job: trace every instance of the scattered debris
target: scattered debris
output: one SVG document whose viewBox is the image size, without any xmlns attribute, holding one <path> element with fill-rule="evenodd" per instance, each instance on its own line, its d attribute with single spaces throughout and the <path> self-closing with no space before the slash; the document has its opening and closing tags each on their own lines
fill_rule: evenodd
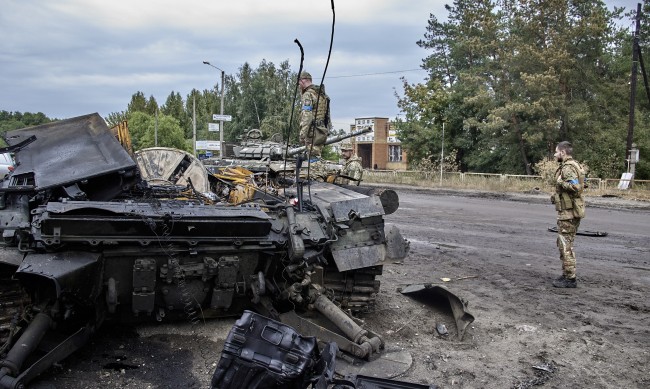
<svg viewBox="0 0 650 389">
<path fill-rule="evenodd" d="M 555 365 L 552 361 L 545 361 L 541 364 L 532 366 L 534 370 L 534 377 L 519 381 L 514 384 L 512 388 L 515 389 L 526 389 L 530 388 L 534 386 L 540 386 L 544 385 L 547 381 L 551 379 L 552 375 L 557 371 L 557 367 Z"/>
<path fill-rule="evenodd" d="M 445 325 L 441 323 L 439 323 L 436 325 L 436 329 L 439 334 L 443 336 L 447 336 L 448 335 L 448 331 Z"/>
<path fill-rule="evenodd" d="M 555 371 L 555 369 L 552 363 L 548 363 L 544 364 L 535 366 L 532 366 L 534 370 L 535 369 L 545 371 L 551 373 Z"/>
<path fill-rule="evenodd" d="M 515 327 L 520 331 L 518 332 L 534 332 L 538 329 L 534 326 L 526 325 L 519 325 Z"/>
<path fill-rule="evenodd" d="M 441 281 L 446 282 L 463 280 L 467 279 L 478 278 L 478 275 L 470 275 L 472 276 L 467 276 L 459 277 L 454 279 L 446 277 L 444 277 L 440 278 Z"/>
<path fill-rule="evenodd" d="M 454 280 L 456 281 L 468 279 L 478 278 L 478 275 L 470 275 L 472 276 L 469 276 L 459 277 Z"/>
</svg>

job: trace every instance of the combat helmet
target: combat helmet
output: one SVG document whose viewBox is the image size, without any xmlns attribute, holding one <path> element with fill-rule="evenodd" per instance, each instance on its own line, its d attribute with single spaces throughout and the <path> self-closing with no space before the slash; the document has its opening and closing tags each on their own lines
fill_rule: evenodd
<svg viewBox="0 0 650 389">
<path fill-rule="evenodd" d="M 354 149 L 352 145 L 352 143 L 348 142 L 342 142 L 340 146 L 340 150 L 352 150 Z"/>
</svg>

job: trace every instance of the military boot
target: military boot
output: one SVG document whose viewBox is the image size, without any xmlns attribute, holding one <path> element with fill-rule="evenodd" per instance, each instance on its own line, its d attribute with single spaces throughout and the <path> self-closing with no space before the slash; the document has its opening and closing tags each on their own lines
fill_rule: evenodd
<svg viewBox="0 0 650 389">
<path fill-rule="evenodd" d="M 557 288 L 576 288 L 577 286 L 577 282 L 576 278 L 569 279 L 563 276 L 552 282 L 552 285 Z"/>
</svg>

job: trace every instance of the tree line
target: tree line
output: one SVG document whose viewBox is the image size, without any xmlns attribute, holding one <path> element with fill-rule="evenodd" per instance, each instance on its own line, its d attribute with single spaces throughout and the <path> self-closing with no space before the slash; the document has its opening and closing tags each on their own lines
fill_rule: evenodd
<svg viewBox="0 0 650 389">
<path fill-rule="evenodd" d="M 294 99 L 296 85 L 296 73 L 291 71 L 288 61 L 283 62 L 278 66 L 264 59 L 255 70 L 246 62 L 235 75 L 225 75 L 224 82 L 223 111 L 231 115 L 233 120 L 225 125 L 224 137 L 225 141 L 235 141 L 250 129 L 260 129 L 266 139 L 277 133 L 281 134 L 283 139 L 297 140 L 298 106 L 299 100 Z M 219 132 L 208 132 L 208 123 L 213 122 L 212 115 L 221 111 L 221 86 L 217 83 L 213 89 L 193 90 L 183 99 L 179 93 L 172 91 L 163 104 L 159 105 L 154 96 L 146 97 L 142 91 L 135 92 L 125 111 L 111 113 L 105 119 L 110 126 L 127 119 L 135 150 L 154 146 L 154 128 L 158 127 L 158 145 L 183 149 L 191 152 L 194 124 L 192 118 L 196 118 L 196 138 L 203 140 L 219 140 Z M 288 125 L 293 108 L 293 124 Z M 292 128 L 295 134 L 289 134 Z"/>
<path fill-rule="evenodd" d="M 632 37 L 621 25 L 635 17 L 636 9 L 626 12 L 620 7 L 609 10 L 602 0 L 457 0 L 446 6 L 447 20 L 441 21 L 431 14 L 424 37 L 416 43 L 428 53 L 422 64 L 429 74 L 425 83 L 411 84 L 403 80 L 403 94 L 395 96 L 404 115 L 397 123 L 399 136 L 412 162 L 438 158 L 442 145 L 443 122 L 445 127 L 444 148 L 454 150 L 462 171 L 522 174 L 535 174 L 535 164 L 551 157 L 558 141 L 568 140 L 573 143 L 576 157 L 589 167 L 590 176 L 617 177 L 625 171 L 632 56 Z M 650 178 L 650 165 L 647 161 L 650 152 L 649 121 L 650 104 L 644 88 L 637 90 L 634 137 L 643 159 L 636 167 L 637 178 Z M 644 0 L 641 41 L 642 52 L 648 52 L 648 17 L 650 5 Z"/>
</svg>

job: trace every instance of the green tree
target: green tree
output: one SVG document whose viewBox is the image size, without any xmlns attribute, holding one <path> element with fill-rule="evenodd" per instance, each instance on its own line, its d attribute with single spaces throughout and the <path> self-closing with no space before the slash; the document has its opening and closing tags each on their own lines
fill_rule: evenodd
<svg viewBox="0 0 650 389">
<path fill-rule="evenodd" d="M 133 94 L 131 100 L 128 104 L 126 112 L 129 114 L 136 112 L 147 112 L 147 100 L 143 92 L 139 91 Z"/>
<path fill-rule="evenodd" d="M 41 112 L 34 113 L 28 112 L 20 113 L 22 112 L 11 112 L 4 110 L 0 110 L 0 134 L 4 139 L 4 134 L 8 131 L 44 124 L 57 120 L 55 119 L 51 119 Z M 3 140 L 1 144 L 5 144 Z"/>
<path fill-rule="evenodd" d="M 409 161 L 417 161 L 434 158 L 440 152 L 434 153 L 440 149 L 442 140 L 442 125 L 446 118 L 445 111 L 449 104 L 449 93 L 444 87 L 439 80 L 431 79 L 425 84 L 410 85 L 403 79 L 403 85 L 405 96 L 398 99 L 398 106 L 405 114 L 405 118 L 395 120 L 398 137 L 409 154 Z"/>
<path fill-rule="evenodd" d="M 180 93 L 172 91 L 166 100 L 164 105 L 159 110 L 164 114 L 173 117 L 178 121 L 182 129 L 184 130 L 185 138 L 192 138 L 192 119 L 191 115 L 188 115 L 184 107 L 184 103 Z"/>
<path fill-rule="evenodd" d="M 295 90 L 296 74 L 291 72 L 288 62 L 286 61 L 277 66 L 270 62 L 263 60 L 255 70 L 248 63 L 244 63 L 235 75 L 226 75 L 224 85 L 224 113 L 232 116 L 232 121 L 225 123 L 224 140 L 233 141 L 241 137 L 247 130 L 255 128 L 262 130 L 265 139 L 279 132 L 287 139 L 292 104 L 300 104 L 295 98 Z M 186 112 L 191 112 L 192 108 L 191 98 L 197 98 L 197 138 L 211 140 L 218 139 L 219 133 L 208 133 L 207 125 L 211 120 L 212 114 L 219 113 L 221 105 L 220 85 L 216 84 L 214 90 L 204 90 L 200 99 L 196 94 L 187 97 L 186 106 Z M 298 115 L 294 113 L 292 138 L 297 139 L 297 129 Z"/>
<path fill-rule="evenodd" d="M 176 148 L 182 150 L 191 151 L 191 146 L 188 150 L 188 145 L 184 137 L 184 133 L 177 120 L 171 116 L 159 114 L 156 122 L 156 117 L 147 114 L 143 112 L 134 112 L 129 117 L 128 122 L 134 150 L 138 150 L 155 146 Z M 157 136 L 157 145 L 155 141 Z"/>
<path fill-rule="evenodd" d="M 126 120 L 128 116 L 126 111 L 119 111 L 121 112 L 116 112 L 108 113 L 110 114 L 106 117 L 104 119 L 111 128 L 116 126 L 120 123 Z"/>
<path fill-rule="evenodd" d="M 439 150 L 439 142 L 426 141 L 432 137 L 440 139 L 431 118 L 444 118 L 447 127 L 445 145 L 458 150 L 457 157 L 463 169 L 509 173 L 532 173 L 532 166 L 538 161 L 549 156 L 558 140 L 570 140 L 583 157 L 590 159 L 598 175 L 610 170 L 612 157 L 604 157 L 590 150 L 610 149 L 617 159 L 621 154 L 616 141 L 621 134 L 623 90 L 620 70 L 630 61 L 620 54 L 623 46 L 621 30 L 614 23 L 621 14 L 620 10 L 608 11 L 602 0 L 551 0 L 543 2 L 536 0 L 455 0 L 447 9 L 449 16 L 447 22 L 440 22 L 432 15 L 426 28 L 425 38 L 417 43 L 430 53 L 422 62 L 430 77 L 426 84 L 414 86 L 404 83 L 404 96 L 397 101 L 405 116 L 405 123 L 400 124 L 400 135 L 411 156 L 436 155 Z M 607 128 L 611 133 L 594 135 L 594 130 L 602 131 Z M 431 108 L 441 102 L 448 105 L 443 109 Z"/>
</svg>

